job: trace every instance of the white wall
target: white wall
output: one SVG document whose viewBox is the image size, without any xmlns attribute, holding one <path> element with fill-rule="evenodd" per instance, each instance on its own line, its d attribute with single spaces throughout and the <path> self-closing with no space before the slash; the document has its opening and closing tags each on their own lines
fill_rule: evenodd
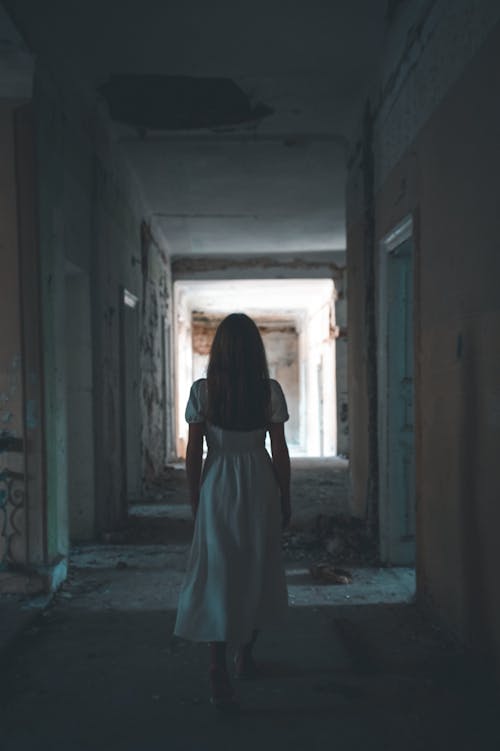
<svg viewBox="0 0 500 751">
<path fill-rule="evenodd" d="M 197 377 L 193 372 L 192 341 L 191 330 L 191 309 L 184 291 L 177 284 L 174 289 L 174 318 L 175 324 L 174 328 L 175 348 L 175 378 L 176 382 L 175 395 L 176 449 L 177 457 L 184 457 L 187 439 L 187 426 L 185 420 L 185 409 L 189 396 L 190 388 L 193 381 Z"/>
<path fill-rule="evenodd" d="M 334 321 L 333 299 L 321 302 L 319 306 L 308 314 L 304 322 L 302 355 L 305 378 L 305 422 L 306 426 L 305 447 L 308 456 L 327 456 L 336 454 L 336 430 L 337 426 L 336 403 L 335 338 L 333 339 Z"/>
</svg>

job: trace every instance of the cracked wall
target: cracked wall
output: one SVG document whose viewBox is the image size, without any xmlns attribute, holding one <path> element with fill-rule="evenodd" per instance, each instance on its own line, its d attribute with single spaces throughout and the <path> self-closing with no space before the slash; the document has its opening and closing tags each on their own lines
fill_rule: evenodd
<svg viewBox="0 0 500 751">
<path fill-rule="evenodd" d="M 72 317 L 65 315 L 72 298 L 66 295 L 67 273 L 88 278 L 88 325 L 91 332 L 91 423 L 88 429 L 87 446 L 92 445 L 93 477 L 87 479 L 95 488 L 88 502 L 92 507 L 85 531 L 77 525 L 71 534 L 78 539 L 110 530 L 124 522 L 127 514 L 126 453 L 124 442 L 129 406 L 124 400 L 123 307 L 124 289 L 139 299 L 136 355 L 143 373 L 140 392 L 136 391 L 142 442 L 137 458 L 143 480 L 149 480 L 164 466 L 164 437 L 161 433 L 164 407 L 162 361 L 163 352 L 159 336 L 161 318 L 165 318 L 168 300 L 168 261 L 150 232 L 146 243 L 141 225 L 147 213 L 132 176 L 114 144 L 103 107 L 77 82 L 39 63 L 36 74 L 35 99 L 37 133 L 40 239 L 45 364 L 45 416 L 48 450 L 47 492 L 49 500 L 49 542 L 53 556 L 66 554 L 68 543 L 68 477 L 68 459 L 72 450 L 72 436 L 79 426 L 67 401 L 67 326 Z"/>
<path fill-rule="evenodd" d="M 144 486 L 148 488 L 163 471 L 167 458 L 173 451 L 166 425 L 167 413 L 170 408 L 170 354 L 169 350 L 171 323 L 171 280 L 169 259 L 155 239 L 150 226 L 143 222 L 141 229 L 142 299 L 142 323 L 140 341 L 140 394 L 142 410 L 142 474 Z"/>
<path fill-rule="evenodd" d="M 0 568 L 8 562 L 20 564 L 26 561 L 25 528 L 25 510 L 22 506 L 17 513 L 14 508 L 14 498 L 10 491 L 10 479 L 13 472 L 24 474 L 23 454 L 9 450 L 16 442 L 25 445 L 23 391 L 21 317 L 20 294 L 21 272 L 18 254 L 18 246 L 16 170 L 14 142 L 14 117 L 16 103 L 3 100 L 0 105 L 0 161 L 2 165 L 0 176 L 0 230 L 1 272 L 0 317 L 3 323 L 0 347 Z M 18 485 L 24 493 L 24 485 Z M 16 535 L 16 526 L 21 533 Z"/>
</svg>

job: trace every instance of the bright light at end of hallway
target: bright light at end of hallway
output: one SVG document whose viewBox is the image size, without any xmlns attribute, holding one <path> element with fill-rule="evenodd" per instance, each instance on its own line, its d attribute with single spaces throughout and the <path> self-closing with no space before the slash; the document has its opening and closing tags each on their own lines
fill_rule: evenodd
<svg viewBox="0 0 500 751">
<path fill-rule="evenodd" d="M 184 417 L 184 409 L 192 382 L 205 375 L 211 343 L 216 327 L 222 318 L 232 312 L 245 312 L 255 320 L 261 332 L 268 359 L 270 375 L 281 383 L 287 399 L 290 415 L 286 428 L 291 454 L 297 456 L 331 456 L 337 453 L 336 378 L 335 343 L 337 332 L 335 321 L 335 288 L 332 279 L 245 279 L 247 280 L 176 281 L 174 287 L 175 323 L 175 389 L 177 404 L 177 450 L 179 457 L 184 455 L 187 433 Z"/>
</svg>

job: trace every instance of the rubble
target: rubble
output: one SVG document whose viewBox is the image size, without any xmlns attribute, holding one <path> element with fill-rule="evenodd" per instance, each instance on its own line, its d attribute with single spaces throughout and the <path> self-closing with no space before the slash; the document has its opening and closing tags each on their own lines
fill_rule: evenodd
<svg viewBox="0 0 500 751">
<path fill-rule="evenodd" d="M 291 528 L 283 533 L 283 547 L 286 557 L 291 560 L 315 559 L 320 563 L 338 565 L 347 562 L 351 564 L 371 565 L 378 564 L 378 556 L 377 541 L 367 530 L 363 520 L 357 519 L 345 514 L 338 514 L 332 515 L 318 514 L 310 525 L 304 529 Z"/>
<path fill-rule="evenodd" d="M 335 567 L 329 563 L 320 562 L 312 565 L 308 568 L 314 580 L 325 583 L 330 584 L 346 585 L 352 583 L 352 574 L 346 570 Z"/>
</svg>

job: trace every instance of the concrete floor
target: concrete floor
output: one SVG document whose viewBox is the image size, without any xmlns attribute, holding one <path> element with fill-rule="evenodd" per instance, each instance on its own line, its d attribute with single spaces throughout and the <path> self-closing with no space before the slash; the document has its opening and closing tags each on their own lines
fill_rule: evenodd
<svg viewBox="0 0 500 751">
<path fill-rule="evenodd" d="M 317 556 L 319 548 L 309 547 L 298 560 L 295 549 L 287 551 L 286 562 L 291 606 L 288 628 L 282 633 L 263 633 L 255 653 L 264 668 L 261 680 L 236 685 L 243 706 L 239 716 L 221 716 L 209 705 L 206 672 L 208 657 L 206 646 L 189 644 L 172 637 L 178 591 L 182 581 L 191 527 L 187 516 L 182 473 L 176 476 L 177 494 L 135 507 L 130 531 L 118 542 L 77 546 L 73 552 L 70 578 L 49 607 L 40 613 L 2 656 L 0 667 L 1 751 L 154 751 L 158 749 L 198 751 L 221 749 L 368 749 L 470 749 L 499 751 L 500 745 L 497 718 L 498 698 L 485 674 L 418 613 L 413 603 L 414 580 L 412 571 L 351 565 L 353 584 L 336 586 L 314 582 L 307 567 Z M 302 483 L 316 494 L 320 484 L 314 467 L 303 467 Z M 304 491 L 297 529 L 307 528 L 307 495 Z M 342 473 L 346 483 L 345 466 L 337 472 L 338 499 L 341 495 Z M 324 465 L 326 476 L 334 470 Z"/>
</svg>

